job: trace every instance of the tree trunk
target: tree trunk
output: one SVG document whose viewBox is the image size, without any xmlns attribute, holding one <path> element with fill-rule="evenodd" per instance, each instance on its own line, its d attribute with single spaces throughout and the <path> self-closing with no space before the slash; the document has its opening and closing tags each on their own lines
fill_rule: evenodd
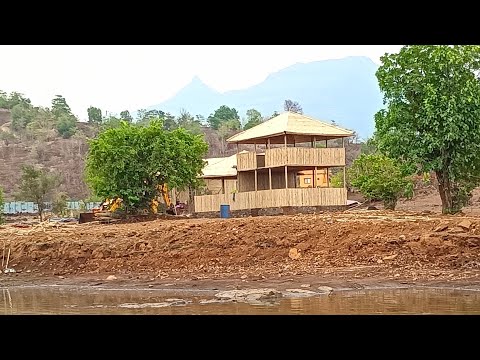
<svg viewBox="0 0 480 360">
<path fill-rule="evenodd" d="M 442 213 L 447 214 L 452 213 L 453 209 L 452 194 L 450 180 L 446 171 L 436 171 L 436 175 L 438 183 L 438 189 L 442 203 Z"/>
</svg>

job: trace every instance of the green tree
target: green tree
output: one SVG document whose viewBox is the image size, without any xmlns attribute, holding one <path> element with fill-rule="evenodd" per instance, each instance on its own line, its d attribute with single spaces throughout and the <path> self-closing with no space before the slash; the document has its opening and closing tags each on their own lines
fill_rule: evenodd
<svg viewBox="0 0 480 360">
<path fill-rule="evenodd" d="M 52 212 L 58 216 L 63 216 L 67 210 L 67 206 L 68 194 L 64 192 L 61 192 L 56 194 L 53 200 L 52 205 Z"/>
<path fill-rule="evenodd" d="M 90 106 L 87 110 L 88 117 L 88 121 L 89 123 L 100 124 L 102 123 L 103 118 L 101 109 L 96 107 Z"/>
<path fill-rule="evenodd" d="M 59 178 L 55 175 L 50 174 L 44 170 L 38 169 L 30 165 L 25 165 L 22 169 L 22 174 L 18 192 L 15 197 L 20 201 L 32 201 L 37 204 L 40 221 L 43 221 L 43 215 L 45 208 L 45 204 L 50 198 L 53 191 L 59 184 Z"/>
<path fill-rule="evenodd" d="M 181 109 L 180 114 L 177 118 L 176 123 L 178 126 L 183 128 L 189 131 L 194 134 L 200 134 L 202 133 L 201 128 L 201 124 L 199 120 L 194 117 L 188 112 L 184 109 Z"/>
<path fill-rule="evenodd" d="M 91 140 L 86 162 L 86 180 L 92 189 L 94 194 L 103 198 L 122 197 L 125 208 L 129 212 L 148 208 L 149 202 L 158 195 L 158 186 L 166 182 L 170 188 L 182 189 L 189 186 L 194 187 L 198 186 L 199 181 L 198 177 L 204 165 L 203 157 L 208 150 L 208 146 L 201 136 L 192 134 L 182 128 L 171 131 L 164 130 L 162 120 L 153 119 L 147 126 L 136 126 L 123 121 L 119 127 L 105 130 L 99 134 L 97 138 Z"/>
<path fill-rule="evenodd" d="M 443 213 L 456 213 L 468 202 L 473 188 L 479 185 L 480 177 L 480 82 L 477 76 L 480 65 L 480 46 L 455 45 L 430 46 L 416 45 L 403 47 L 398 54 L 385 54 L 381 59 L 382 63 L 376 73 L 386 108 L 375 114 L 376 134 L 379 150 L 391 157 L 399 159 L 407 159 L 417 165 L 421 172 L 434 171 L 437 178 Z"/>
<path fill-rule="evenodd" d="M 240 129 L 240 121 L 236 119 L 232 119 L 224 122 L 221 124 L 217 132 L 220 140 L 221 146 L 221 150 L 222 156 L 225 156 L 226 144 L 226 139 Z"/>
<path fill-rule="evenodd" d="M 226 105 L 222 105 L 219 109 L 215 110 L 215 112 L 208 117 L 207 121 L 210 127 L 216 130 L 218 130 L 222 124 L 230 120 L 237 120 L 240 125 L 240 118 L 236 109 L 234 108 L 230 108 Z"/>
<path fill-rule="evenodd" d="M 102 129 L 105 130 L 110 128 L 114 128 L 119 127 L 121 123 L 123 120 L 112 115 L 108 116 L 109 117 L 104 118 L 102 125 Z"/>
<path fill-rule="evenodd" d="M 65 99 L 62 95 L 55 95 L 55 97 L 52 101 L 52 112 L 54 115 L 56 119 L 58 119 L 63 115 L 73 116 L 72 115 L 71 110 Z"/>
<path fill-rule="evenodd" d="M 31 106 L 31 105 L 23 103 L 19 103 L 13 106 L 11 110 L 12 122 L 12 130 L 19 131 L 26 128 L 28 124 L 34 120 L 35 116 L 35 112 Z"/>
<path fill-rule="evenodd" d="M 133 122 L 133 118 L 128 110 L 123 110 L 125 111 L 120 112 L 120 117 L 123 121 L 127 121 L 127 122 L 131 123 Z"/>
<path fill-rule="evenodd" d="M 76 131 L 76 122 L 74 117 L 66 115 L 59 115 L 61 116 L 57 119 L 56 128 L 60 135 L 64 138 L 70 138 Z"/>
<path fill-rule="evenodd" d="M 255 109 L 248 109 L 246 113 L 246 122 L 243 128 L 245 130 L 246 130 L 253 127 L 258 125 L 263 122 L 263 119 L 261 113 Z"/>
<path fill-rule="evenodd" d="M 372 200 L 382 200 L 386 209 L 394 210 L 399 198 L 404 197 L 411 197 L 413 193 L 413 182 L 410 176 L 406 176 L 405 172 L 406 168 L 396 164 L 394 160 L 381 154 L 364 155 L 362 154 L 356 159 L 348 170 L 348 177 L 353 187 L 358 189 L 365 198 Z"/>
<path fill-rule="evenodd" d="M 287 99 L 287 100 L 284 101 L 284 110 L 300 114 L 303 114 L 303 112 L 302 108 L 298 102 Z"/>
<path fill-rule="evenodd" d="M 3 216 L 4 204 L 5 203 L 4 201 L 3 190 L 0 186 L 0 223 L 1 225 L 4 221 L 4 214 Z"/>
</svg>

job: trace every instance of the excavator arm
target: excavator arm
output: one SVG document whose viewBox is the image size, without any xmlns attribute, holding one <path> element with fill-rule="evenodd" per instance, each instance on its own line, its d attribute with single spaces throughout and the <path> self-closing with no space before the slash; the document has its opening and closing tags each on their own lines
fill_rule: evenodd
<svg viewBox="0 0 480 360">
<path fill-rule="evenodd" d="M 167 209 L 171 207 L 172 207 L 173 204 L 169 196 L 168 191 L 168 187 L 166 183 L 159 186 L 160 190 L 161 193 L 167 208 Z"/>
</svg>

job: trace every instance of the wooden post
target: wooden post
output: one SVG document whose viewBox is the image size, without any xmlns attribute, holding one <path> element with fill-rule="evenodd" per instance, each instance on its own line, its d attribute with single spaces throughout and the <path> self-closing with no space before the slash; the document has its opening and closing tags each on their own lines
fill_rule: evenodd
<svg viewBox="0 0 480 360">
<path fill-rule="evenodd" d="M 257 169 L 255 169 L 255 190 L 256 192 L 258 188 L 257 181 Z"/>
<path fill-rule="evenodd" d="M 270 145 L 270 138 L 269 137 L 267 143 L 267 147 L 269 150 L 271 146 Z"/>
<path fill-rule="evenodd" d="M 325 143 L 325 147 L 328 148 L 328 141 L 326 138 Z"/>
<path fill-rule="evenodd" d="M 316 148 L 316 136 L 313 137 L 312 147 L 315 148 Z"/>
<path fill-rule="evenodd" d="M 343 165 L 343 181 L 344 189 L 346 189 L 346 163 L 344 167 Z M 342 137 L 342 147 L 345 148 L 345 138 Z"/>
<path fill-rule="evenodd" d="M 314 171 L 314 177 L 313 184 L 313 188 L 316 188 L 317 186 L 317 166 L 315 166 Z"/>
<path fill-rule="evenodd" d="M 269 168 L 269 189 L 272 190 L 272 177 L 271 168 Z"/>
<path fill-rule="evenodd" d="M 326 171 L 326 177 L 327 187 L 330 187 L 329 178 L 329 169 L 327 166 Z"/>
<path fill-rule="evenodd" d="M 222 178 L 222 194 L 225 194 L 225 180 L 226 179 Z"/>
<path fill-rule="evenodd" d="M 254 151 L 256 154 L 257 150 L 257 146 L 255 141 L 254 143 Z"/>
<path fill-rule="evenodd" d="M 286 164 L 285 167 L 285 188 L 288 188 L 288 168 Z"/>
<path fill-rule="evenodd" d="M 293 136 L 293 147 L 296 147 L 295 136 Z"/>
<path fill-rule="evenodd" d="M 236 145 L 237 155 L 239 152 L 239 144 L 237 141 Z"/>
<path fill-rule="evenodd" d="M 284 143 L 286 149 L 287 146 L 287 136 L 285 132 L 284 137 Z"/>
</svg>

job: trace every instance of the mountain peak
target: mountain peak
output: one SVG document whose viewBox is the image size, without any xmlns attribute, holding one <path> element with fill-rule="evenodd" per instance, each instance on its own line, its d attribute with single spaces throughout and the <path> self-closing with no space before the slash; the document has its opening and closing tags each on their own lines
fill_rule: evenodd
<svg viewBox="0 0 480 360">
<path fill-rule="evenodd" d="M 322 119 L 331 119 L 343 127 L 355 130 L 363 137 L 369 136 L 373 133 L 374 125 L 373 119 L 376 112 L 384 106 L 375 73 L 378 67 L 369 57 L 361 56 L 350 56 L 339 59 L 322 60 L 305 63 L 298 63 L 271 74 L 262 82 L 245 89 L 220 93 L 206 85 L 198 76 L 194 76 L 188 84 L 175 95 L 162 103 L 151 107 L 157 109 L 176 114 L 183 108 L 192 113 L 207 116 L 223 105 L 235 108 L 242 117 L 248 109 L 255 109 L 265 116 L 271 114 L 275 111 L 282 111 L 285 99 L 290 99 L 299 102 L 305 112 L 315 118 Z"/>
</svg>

